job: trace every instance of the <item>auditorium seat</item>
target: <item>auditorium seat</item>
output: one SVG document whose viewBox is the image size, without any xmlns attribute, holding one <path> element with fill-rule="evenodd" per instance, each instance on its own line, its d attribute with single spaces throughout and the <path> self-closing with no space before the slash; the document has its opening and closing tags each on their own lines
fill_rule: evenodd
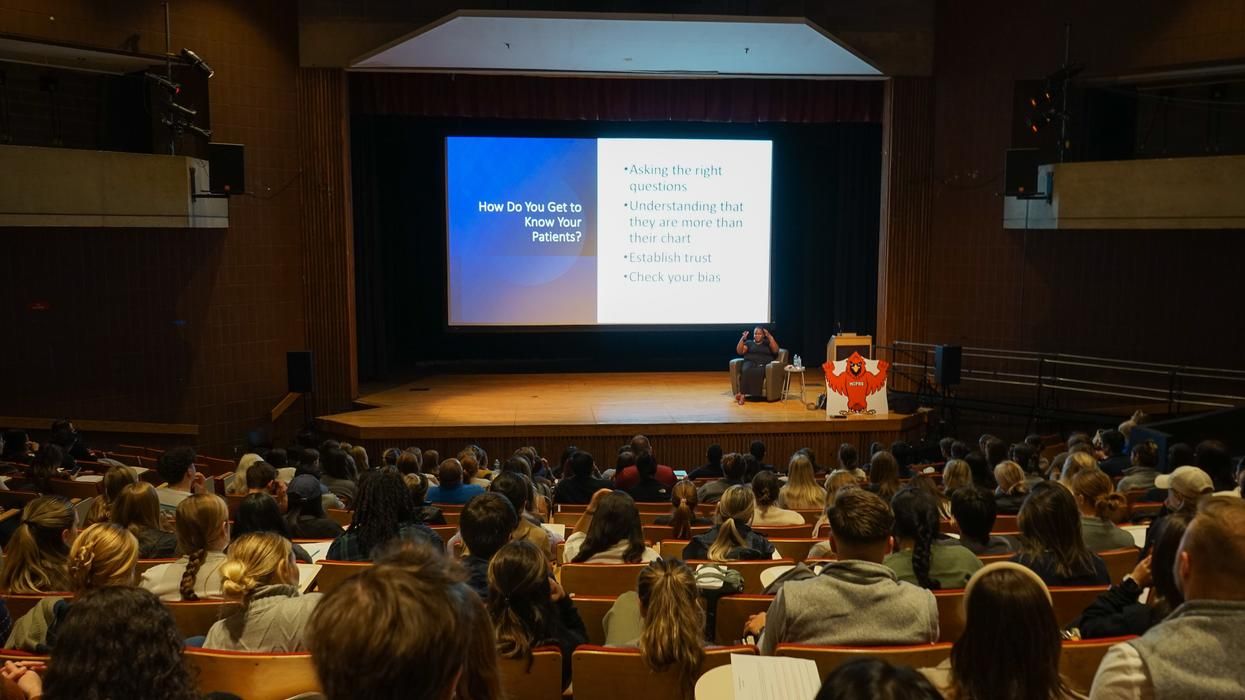
<svg viewBox="0 0 1245 700">
<path fill-rule="evenodd" d="M 450 539 L 452 539 L 458 531 L 458 525 L 433 525 L 428 527 L 437 534 L 442 540 L 443 545 L 447 545 Z"/>
<path fill-rule="evenodd" d="M 1098 667 L 1110 646 L 1136 638 L 1131 636 L 1087 640 L 1066 640 L 1062 642 L 1060 661 L 1060 670 L 1073 690 L 1083 694 L 1088 694 Z"/>
<path fill-rule="evenodd" d="M 789 559 L 799 562 L 804 561 L 813 546 L 822 541 L 815 538 L 783 539 L 777 538 L 770 538 L 770 542 L 775 548 L 783 559 Z"/>
<path fill-rule="evenodd" d="M 1139 560 L 1139 548 L 1135 547 L 1122 548 L 1098 552 L 1098 556 L 1102 558 L 1108 569 L 1112 583 L 1121 583 L 1125 575 L 1132 572 Z"/>
<path fill-rule="evenodd" d="M 107 458 L 121 463 L 127 466 L 136 467 L 140 467 L 139 454 L 130 454 L 107 451 L 105 453 Z"/>
<path fill-rule="evenodd" d="M 776 596 L 756 594 L 738 594 L 722 597 L 718 602 L 714 630 L 714 643 L 719 644 L 733 644 L 741 639 L 744 626 L 751 615 L 767 611 Z"/>
<path fill-rule="evenodd" d="M 583 516 L 583 511 L 560 511 L 552 515 L 552 523 L 564 525 L 569 529 Z"/>
<path fill-rule="evenodd" d="M 572 687 L 575 700 L 618 700 L 622 698 L 641 698 L 645 700 L 683 700 L 687 697 L 673 669 L 655 673 L 646 667 L 638 649 L 585 645 L 576 649 L 573 655 Z M 755 655 L 756 651 L 752 646 L 706 648 L 701 673 L 730 663 L 731 654 Z"/>
<path fill-rule="evenodd" d="M 26 661 L 40 662 L 47 663 L 49 656 L 45 654 L 37 654 L 16 649 L 0 648 L 0 665 L 7 661 L 13 661 L 17 662 Z M 22 694 L 16 695 L 7 695 L 2 697 L 25 698 Z"/>
<path fill-rule="evenodd" d="M 648 565 L 644 563 L 635 564 L 566 564 L 560 568 L 560 582 L 566 592 L 576 595 L 617 597 L 621 593 L 635 589 L 639 573 Z"/>
<path fill-rule="evenodd" d="M 558 646 L 543 646 L 532 649 L 532 657 L 529 664 L 529 660 L 508 659 L 498 656 L 497 663 L 501 689 L 506 700 L 557 700 L 562 697 L 562 656 Z"/>
<path fill-rule="evenodd" d="M 251 700 L 281 700 L 305 693 L 321 691 L 310 653 L 255 653 L 215 650 L 187 647 L 184 653 L 185 662 L 196 678 L 199 690 L 203 693 L 217 692 L 230 693 Z"/>
<path fill-rule="evenodd" d="M 215 598 L 190 601 L 162 601 L 163 605 L 168 609 L 181 637 L 185 638 L 201 635 L 206 635 L 211 626 L 218 620 L 236 611 L 238 607 L 236 603 L 222 599 Z"/>
<path fill-rule="evenodd" d="M 573 599 L 574 604 L 585 626 L 589 642 L 593 644 L 603 645 L 605 641 L 605 633 L 603 625 L 603 618 L 617 600 L 617 596 L 600 596 L 576 595 Z"/>
<path fill-rule="evenodd" d="M 0 594 L 0 598 L 4 603 L 9 613 L 11 619 L 15 621 L 38 604 L 43 598 L 70 598 L 74 595 L 69 592 L 56 592 L 52 593 L 28 594 L 5 593 Z"/>
<path fill-rule="evenodd" d="M 689 542 L 689 540 L 684 540 L 664 539 L 659 542 L 658 549 L 660 556 L 664 559 L 682 559 L 682 552 Z"/>
<path fill-rule="evenodd" d="M 813 660 L 817 665 L 822 680 L 840 665 L 861 658 L 875 658 L 884 660 L 894 664 L 919 668 L 936 666 L 950 656 L 952 643 L 929 644 L 896 646 L 823 646 L 796 644 L 779 644 L 776 650 L 776 655 L 780 656 Z"/>
<path fill-rule="evenodd" d="M 965 626 L 964 607 L 964 589 L 933 590 L 938 609 L 940 634 L 938 642 L 955 642 L 963 632 Z"/>
<path fill-rule="evenodd" d="M 353 515 L 353 511 L 342 509 L 326 508 L 325 511 L 327 517 L 335 522 L 343 528 L 349 528 Z"/>
<path fill-rule="evenodd" d="M 135 571 L 136 577 L 141 578 L 142 574 L 151 568 L 163 564 L 170 564 L 179 560 L 176 558 L 157 558 L 153 559 L 138 559 L 136 562 Z"/>
<path fill-rule="evenodd" d="M 1162 510 L 1164 505 L 1162 502 L 1137 502 L 1132 505 L 1130 512 L 1130 518 L 1134 523 L 1140 520 L 1156 518 Z"/>
<path fill-rule="evenodd" d="M 0 490 L 0 507 L 7 508 L 14 508 L 20 510 L 24 508 L 26 504 L 35 499 L 40 497 L 39 493 L 32 491 L 12 491 Z"/>
<path fill-rule="evenodd" d="M 238 516 L 239 511 L 242 501 L 246 498 L 246 494 L 229 494 L 222 491 L 223 497 L 227 505 L 229 512 L 229 516 L 231 520 L 236 520 Z M 329 518 L 333 517 L 330 513 Z"/>
<path fill-rule="evenodd" d="M 751 593 L 758 594 L 763 592 L 764 587 L 761 583 L 761 573 L 767 569 L 774 567 L 795 564 L 794 560 L 784 559 L 776 560 L 742 560 L 719 562 L 704 560 L 688 560 L 687 564 L 694 569 L 703 565 L 720 565 L 739 572 L 743 579 L 744 588 L 743 593 Z"/>
<path fill-rule="evenodd" d="M 806 508 L 794 511 L 801 515 L 807 524 L 812 525 L 816 523 L 821 518 L 824 513 L 821 509 L 806 510 Z"/>
<path fill-rule="evenodd" d="M 989 555 L 979 555 L 978 558 L 983 564 L 988 564 L 994 562 L 1003 562 L 1010 561 L 1015 555 L 1014 551 L 1008 553 Z"/>
<path fill-rule="evenodd" d="M 643 525 L 644 540 L 649 543 L 658 543 L 673 537 L 673 527 L 669 525 Z"/>
<path fill-rule="evenodd" d="M 672 510 L 671 504 L 668 501 L 664 502 L 639 502 L 635 503 L 637 511 L 642 514 L 650 513 L 660 515 L 670 514 Z"/>
<path fill-rule="evenodd" d="M 813 537 L 811 522 L 800 525 L 778 526 L 758 526 L 751 528 L 756 532 L 763 535 L 767 538 L 801 539 Z"/>
<path fill-rule="evenodd" d="M 372 562 L 359 562 L 332 560 L 325 559 L 318 562 L 320 568 L 315 579 L 316 590 L 327 594 L 343 583 L 347 579 L 371 566 Z"/>
<path fill-rule="evenodd" d="M 1074 587 L 1049 587 L 1059 627 L 1064 628 L 1075 620 L 1100 595 L 1107 590 L 1107 586 L 1091 586 L 1085 587 L 1078 586 Z"/>
</svg>

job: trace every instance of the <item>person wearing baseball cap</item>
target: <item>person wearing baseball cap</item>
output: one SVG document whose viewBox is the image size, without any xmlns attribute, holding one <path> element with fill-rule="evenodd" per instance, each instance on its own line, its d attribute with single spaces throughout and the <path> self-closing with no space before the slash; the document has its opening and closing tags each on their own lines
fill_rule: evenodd
<svg viewBox="0 0 1245 700">
<path fill-rule="evenodd" d="M 343 534 L 343 529 L 334 521 L 326 517 L 323 507 L 321 483 L 316 477 L 310 474 L 300 474 L 291 481 L 287 491 L 288 507 L 286 519 L 291 538 L 308 539 L 335 539 Z"/>
<path fill-rule="evenodd" d="M 1157 476 L 1155 480 L 1155 488 L 1166 489 L 1168 494 L 1161 515 L 1152 521 L 1146 532 L 1145 544 L 1141 553 L 1142 558 L 1148 555 L 1165 525 L 1166 515 L 1173 512 L 1186 512 L 1191 514 L 1196 511 L 1198 501 L 1203 497 L 1214 492 L 1214 484 L 1210 476 L 1200 468 L 1192 466 L 1181 466 L 1170 473 Z"/>
</svg>

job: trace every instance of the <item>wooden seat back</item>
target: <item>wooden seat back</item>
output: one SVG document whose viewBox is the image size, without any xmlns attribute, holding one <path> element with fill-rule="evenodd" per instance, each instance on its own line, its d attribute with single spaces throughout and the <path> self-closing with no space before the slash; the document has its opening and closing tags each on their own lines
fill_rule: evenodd
<svg viewBox="0 0 1245 700">
<path fill-rule="evenodd" d="M 534 648 L 530 660 L 509 659 L 498 657 L 497 662 L 499 678 L 505 700 L 556 700 L 562 697 L 562 657 L 560 649 L 554 645 Z"/>
<path fill-rule="evenodd" d="M 748 618 L 755 614 L 767 611 L 776 596 L 755 594 L 736 594 L 719 599 L 716 614 L 714 634 L 714 643 L 724 645 L 737 643 L 743 637 L 743 630 Z"/>
<path fill-rule="evenodd" d="M 812 537 L 812 523 L 806 523 L 799 525 L 767 526 L 757 526 L 751 529 L 769 539 L 777 538 L 784 539 L 803 539 Z"/>
<path fill-rule="evenodd" d="M 953 642 L 959 639 L 965 627 L 964 600 L 964 589 L 933 590 L 938 609 L 940 634 L 938 642 Z"/>
<path fill-rule="evenodd" d="M 573 600 L 576 609 L 585 626 L 589 643 L 600 645 L 605 645 L 604 617 L 616 602 L 617 598 L 612 596 L 596 596 L 576 595 Z"/>
<path fill-rule="evenodd" d="M 1110 647 L 1134 638 L 1133 636 L 1070 641 L 1066 640 L 1062 642 L 1060 661 L 1060 671 L 1072 689 L 1077 692 L 1088 695 L 1094 678 L 1103 658 Z"/>
<path fill-rule="evenodd" d="M 305 693 L 320 691 L 320 685 L 309 653 L 258 653 L 210 650 L 187 646 L 183 656 L 189 668 L 197 671 L 198 687 L 203 694 L 214 692 L 229 693 L 252 700 L 281 700 Z"/>
<path fill-rule="evenodd" d="M 648 565 L 644 563 L 628 564 L 584 564 L 564 564 L 560 571 L 560 582 L 566 592 L 579 596 L 601 596 L 616 597 L 626 591 L 635 590 L 639 573 Z"/>
<path fill-rule="evenodd" d="M 915 668 L 934 667 L 950 656 L 952 644 L 947 643 L 898 646 L 823 646 L 796 644 L 779 644 L 775 655 L 796 658 L 809 659 L 816 663 L 822 680 L 842 664 L 862 658 L 877 658 L 894 664 Z"/>
<path fill-rule="evenodd" d="M 1102 558 L 1108 569 L 1112 583 L 1117 584 L 1121 582 L 1125 576 L 1132 572 L 1139 560 L 1139 549 L 1135 546 L 1116 549 L 1099 552 L 1098 556 Z"/>
<path fill-rule="evenodd" d="M 69 592 L 55 592 L 51 593 L 29 594 L 0 593 L 0 599 L 4 602 L 11 619 L 15 621 L 35 607 L 40 601 L 46 598 L 72 598 L 73 594 Z"/>
<path fill-rule="evenodd" d="M 769 541 L 775 548 L 783 559 L 789 559 L 800 563 L 806 559 L 811 548 L 823 540 L 813 538 L 785 539 L 776 538 L 771 538 Z"/>
<path fill-rule="evenodd" d="M 221 599 L 203 599 L 192 601 L 162 601 L 164 605 L 169 611 L 182 638 L 205 635 L 216 621 L 237 611 L 238 607 L 235 603 Z"/>
<path fill-rule="evenodd" d="M 574 653 L 572 684 L 575 700 L 617 700 L 621 698 L 642 698 L 646 700 L 686 700 L 687 694 L 673 669 L 654 673 L 645 664 L 638 649 L 589 645 L 578 647 Z M 730 654 L 756 654 L 755 648 L 750 646 L 707 648 L 700 672 L 730 664 Z"/>
<path fill-rule="evenodd" d="M 348 528 L 352 522 L 353 511 L 343 509 L 325 508 L 326 517 L 327 517 L 335 522 L 343 528 Z"/>
<path fill-rule="evenodd" d="M 372 566 L 372 562 L 362 562 L 331 560 L 326 559 L 319 562 L 320 569 L 315 579 L 315 584 L 318 591 L 327 594 L 339 586 L 346 580 Z"/>
<path fill-rule="evenodd" d="M 1073 587 L 1050 587 L 1051 596 L 1058 624 L 1061 629 L 1070 624 L 1080 616 L 1085 609 L 1107 590 L 1106 586 L 1077 586 Z"/>
</svg>

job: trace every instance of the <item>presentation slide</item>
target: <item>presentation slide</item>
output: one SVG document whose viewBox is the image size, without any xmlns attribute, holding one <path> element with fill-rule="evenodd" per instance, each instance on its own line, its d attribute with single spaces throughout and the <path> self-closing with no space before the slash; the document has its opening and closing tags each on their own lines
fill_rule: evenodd
<svg viewBox="0 0 1245 700">
<path fill-rule="evenodd" d="M 772 144 L 769 140 L 446 137 L 448 304 L 450 326 L 540 326 L 745 324 L 770 321 L 770 283 Z"/>
</svg>

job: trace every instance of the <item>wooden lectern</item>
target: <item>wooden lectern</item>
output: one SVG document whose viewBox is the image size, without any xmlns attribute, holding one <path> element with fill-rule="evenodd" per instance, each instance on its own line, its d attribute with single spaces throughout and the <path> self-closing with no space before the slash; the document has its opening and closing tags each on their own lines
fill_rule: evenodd
<svg viewBox="0 0 1245 700">
<path fill-rule="evenodd" d="M 872 350 L 872 336 L 844 332 L 831 337 L 827 345 L 826 361 L 836 361 L 845 359 L 853 353 L 857 352 L 866 359 L 873 359 Z"/>
</svg>

